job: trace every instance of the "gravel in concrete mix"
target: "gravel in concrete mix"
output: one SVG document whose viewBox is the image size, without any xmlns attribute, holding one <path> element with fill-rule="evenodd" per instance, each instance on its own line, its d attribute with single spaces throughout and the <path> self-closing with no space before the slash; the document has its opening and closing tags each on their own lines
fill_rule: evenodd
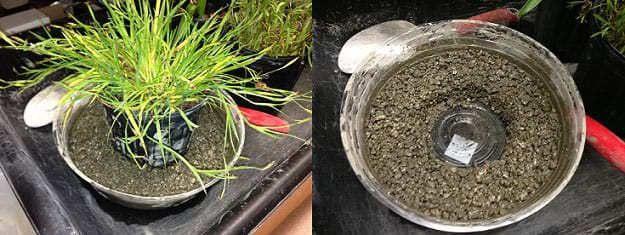
<svg viewBox="0 0 625 235">
<path fill-rule="evenodd" d="M 493 218 L 505 215 L 530 198 L 550 177 L 557 165 L 557 149 L 561 127 L 557 113 L 546 89 L 538 79 L 507 59 L 493 52 L 478 48 L 465 48 L 446 51 L 421 59 L 404 68 L 388 80 L 372 100 L 366 124 L 366 140 L 369 152 L 368 163 L 377 179 L 386 189 L 390 195 L 412 208 L 431 216 L 450 221 L 467 221 Z M 467 105 L 473 102 L 480 102 L 490 108 L 502 121 L 505 127 L 506 141 L 502 157 L 479 166 L 466 168 L 453 166 L 440 159 L 433 150 L 431 131 L 434 123 L 442 112 L 461 105 Z"/>
<path fill-rule="evenodd" d="M 71 156 L 78 169 L 97 182 L 115 190 L 135 195 L 146 196 L 162 196 L 178 194 L 192 190 L 200 186 L 191 172 L 184 164 L 176 164 L 162 168 L 147 167 L 140 170 L 135 163 L 114 150 L 107 138 L 109 127 L 105 118 L 103 107 L 98 105 L 89 108 L 83 112 L 72 128 L 70 139 L 70 150 Z M 221 112 L 217 112 L 208 107 L 204 107 L 198 123 L 199 127 L 194 130 L 191 142 L 185 158 L 198 169 L 223 169 L 223 152 L 224 118 Z M 212 179 L 205 176 L 201 178 L 205 183 Z M 230 148 L 227 153 L 233 154 Z"/>
</svg>

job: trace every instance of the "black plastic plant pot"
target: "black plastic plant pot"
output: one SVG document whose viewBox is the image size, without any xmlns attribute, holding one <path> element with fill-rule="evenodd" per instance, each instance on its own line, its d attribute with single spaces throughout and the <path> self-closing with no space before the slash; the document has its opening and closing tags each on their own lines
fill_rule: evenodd
<svg viewBox="0 0 625 235">
<path fill-rule="evenodd" d="M 175 160 L 175 156 L 165 150 L 162 150 L 159 144 L 145 138 L 145 150 L 138 140 L 127 144 L 122 139 L 127 136 L 133 136 L 128 119 L 125 115 L 121 115 L 112 108 L 104 104 L 105 114 L 109 125 L 112 125 L 111 132 L 111 142 L 114 149 L 131 159 L 133 155 L 146 157 L 137 159 L 141 162 L 144 162 L 153 167 L 161 167 L 174 164 Z M 163 143 L 174 149 L 178 153 L 184 156 L 191 140 L 192 131 L 182 116 L 178 112 L 172 113 L 169 118 L 165 117 L 160 122 L 161 132 Z M 185 111 L 186 116 L 194 123 L 198 122 L 201 109 L 206 105 L 200 103 Z M 156 124 L 152 123 L 147 127 L 150 117 L 144 117 L 141 125 L 148 128 L 146 135 L 157 139 L 157 131 Z"/>
<path fill-rule="evenodd" d="M 574 76 L 582 97 L 588 114 L 602 123 L 622 138 L 625 137 L 625 105 L 622 104 L 625 99 L 625 68 L 625 57 L 605 39 L 600 36 L 591 38 L 587 52 L 587 59 L 579 64 L 578 70 Z M 591 30 L 593 33 L 599 31 L 599 26 L 593 17 L 589 17 Z"/>
<path fill-rule="evenodd" d="M 260 89 L 266 86 L 267 87 L 292 91 L 305 65 L 305 60 L 300 57 L 293 56 L 277 57 L 264 56 L 247 67 L 263 75 L 262 78 L 259 82 L 255 83 L 246 84 L 247 87 L 256 87 Z M 238 105 L 269 113 L 275 114 L 276 110 L 268 107 L 255 105 L 237 96 L 232 96 Z M 258 103 L 269 103 L 276 104 L 276 102 L 261 98 L 255 97 L 246 97 L 249 99 Z M 241 77 L 248 77 L 249 75 L 245 70 L 241 69 L 233 72 L 234 75 Z M 254 50 L 246 49 L 242 49 L 242 54 L 251 54 L 255 52 Z M 282 106 L 276 106 L 279 110 Z"/>
</svg>

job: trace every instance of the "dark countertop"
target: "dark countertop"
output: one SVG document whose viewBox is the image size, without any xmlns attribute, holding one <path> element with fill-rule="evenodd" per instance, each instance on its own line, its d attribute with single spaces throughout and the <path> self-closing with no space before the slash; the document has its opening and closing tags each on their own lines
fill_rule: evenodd
<svg viewBox="0 0 625 235">
<path fill-rule="evenodd" d="M 20 94 L 3 90 L 0 100 L 0 165 L 5 171 L 38 231 L 42 234 L 202 234 L 212 231 L 220 231 L 220 234 L 239 234 L 249 232 L 303 180 L 310 174 L 312 154 L 307 142 L 291 138 L 273 139 L 247 128 L 243 155 L 251 157 L 249 161 L 240 161 L 239 164 L 256 165 L 265 165 L 271 161 L 275 162 L 274 168 L 264 171 L 249 170 L 237 172 L 239 179 L 229 181 L 226 196 L 219 198 L 223 185 L 222 181 L 210 188 L 207 195 L 201 193 L 196 197 L 178 207 L 154 211 L 143 211 L 126 208 L 113 203 L 102 197 L 70 170 L 57 152 L 50 126 L 31 130 L 23 125 L 22 114 L 25 103 L 34 93 L 29 91 Z M 295 89 L 301 91 L 311 91 L 311 68 L 307 67 L 300 77 Z M 311 139 L 311 122 L 292 127 L 290 133 L 306 140 Z M 295 104 L 290 104 L 282 108 L 284 112 L 294 118 L 301 119 L 309 115 L 297 108 Z M 11 72 L 2 70 L 0 74 L 6 74 Z M 6 58 L 18 59 L 18 56 Z"/>
<path fill-rule="evenodd" d="M 394 19 L 405 19 L 416 24 L 433 21 L 454 18 L 465 18 L 474 14 L 499 7 L 519 7 L 525 1 L 460 1 L 375 1 L 353 0 L 338 3 L 321 1 L 315 2 L 314 43 L 313 63 L 314 69 L 313 136 L 313 231 L 318 234 L 424 234 L 441 233 L 409 222 L 385 207 L 369 194 L 353 173 L 344 153 L 339 133 L 339 115 L 343 91 L 349 78 L 347 74 L 340 72 L 336 63 L 338 54 L 343 43 L 353 34 L 371 25 Z M 531 216 L 519 222 L 506 227 L 486 232 L 497 234 L 573 234 L 578 233 L 625 234 L 625 175 L 610 165 L 587 145 L 580 165 L 571 181 L 561 194 L 545 207 Z M 564 33 L 544 32 L 538 31 L 534 36 L 532 30 L 547 28 L 543 25 L 534 25 L 530 18 L 530 22 L 521 21 L 520 30 L 533 36 L 540 38 L 547 34 L 551 37 Z M 579 53 L 567 51 L 563 44 L 553 43 L 546 43 L 554 47 L 554 51 L 564 61 L 574 60 Z"/>
</svg>

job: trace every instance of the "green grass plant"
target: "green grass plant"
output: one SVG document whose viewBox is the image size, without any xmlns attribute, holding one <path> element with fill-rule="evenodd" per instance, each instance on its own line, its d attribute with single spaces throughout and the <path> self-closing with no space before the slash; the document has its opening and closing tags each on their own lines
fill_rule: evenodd
<svg viewBox="0 0 625 235">
<path fill-rule="evenodd" d="M 574 1 L 570 2 L 571 6 L 581 5 L 580 15 L 578 18 L 581 22 L 585 22 L 588 15 L 592 15 L 599 27 L 599 31 L 592 34 L 591 37 L 603 37 L 616 49 L 622 54 L 625 54 L 625 1 L 621 0 L 606 0 L 599 4 L 595 4 L 590 0 L 583 0 L 579 1 Z"/>
<path fill-rule="evenodd" d="M 199 16 L 200 18 L 204 18 L 204 14 L 206 10 L 207 2 L 207 0 L 191 0 L 188 5 L 186 9 L 187 13 L 191 16 Z"/>
<path fill-rule="evenodd" d="M 303 57 L 307 55 L 310 51 L 312 39 L 311 33 L 312 27 L 312 0 L 233 0 L 231 4 L 230 19 L 232 25 L 249 24 L 251 20 L 251 26 L 243 29 L 237 36 L 237 41 L 241 47 L 259 51 L 269 48 L 266 55 L 274 57 L 283 56 L 296 56 Z"/>
<path fill-rule="evenodd" d="M 74 71 L 57 83 L 70 91 L 62 99 L 59 105 L 70 104 L 80 99 L 87 98 L 113 108 L 118 115 L 127 118 L 132 135 L 123 138 L 124 143 L 139 142 L 144 149 L 148 141 L 159 144 L 161 152 L 168 152 L 192 171 L 199 183 L 203 184 L 200 174 L 220 179 L 234 179 L 230 171 L 245 169 L 265 169 L 265 167 L 236 166 L 228 164 L 224 155 L 224 169 L 197 169 L 182 156 L 165 144 L 160 133 L 155 137 L 145 135 L 149 126 L 156 126 L 158 131 L 168 128 L 161 125 L 161 120 L 168 120 L 172 114 L 179 113 L 191 129 L 196 128 L 197 124 L 191 122 L 185 115 L 185 107 L 194 103 L 204 103 L 215 108 L 225 110 L 225 128 L 224 145 L 235 151 L 238 140 L 235 118 L 228 110 L 233 110 L 242 115 L 235 104 L 226 94 L 242 97 L 261 97 L 277 103 L 253 103 L 257 105 L 271 107 L 292 102 L 308 102 L 310 97 L 290 91 L 269 88 L 259 89 L 243 85 L 261 78 L 246 67 L 272 49 L 262 49 L 252 55 L 242 55 L 235 44 L 242 34 L 246 33 L 253 20 L 234 25 L 228 23 L 233 14 L 224 14 L 223 20 L 215 15 L 207 17 L 204 22 L 196 22 L 182 8 L 184 1 L 172 5 L 173 1 L 159 0 L 151 8 L 148 0 L 132 1 L 104 1 L 109 14 L 109 21 L 100 24 L 91 10 L 94 22 L 89 24 L 73 19 L 72 23 L 51 27 L 62 32 L 63 37 L 55 38 L 48 35 L 34 35 L 37 40 L 32 42 L 16 37 L 9 37 L 0 33 L 6 47 L 35 53 L 46 57 L 36 68 L 27 70 L 30 79 L 15 81 L 2 81 L 5 87 L 16 87 L 24 89 L 40 83 L 53 72 L 64 69 Z M 258 131 L 273 136 L 279 134 L 266 127 L 255 126 L 245 119 L 247 125 Z M 238 69 L 247 69 L 251 75 L 245 79 L 228 74 Z M 146 167 L 137 160 L 146 157 L 132 154 L 139 168 Z M 259 17 L 253 13 L 247 17 Z"/>
</svg>

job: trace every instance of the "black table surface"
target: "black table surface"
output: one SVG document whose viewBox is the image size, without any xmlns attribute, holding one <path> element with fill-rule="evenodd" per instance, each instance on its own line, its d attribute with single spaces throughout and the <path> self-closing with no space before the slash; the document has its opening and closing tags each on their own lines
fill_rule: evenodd
<svg viewBox="0 0 625 235">
<path fill-rule="evenodd" d="M 248 161 L 241 161 L 237 164 L 263 166 L 270 162 L 275 162 L 274 167 L 265 171 L 246 170 L 234 173 L 240 178 L 229 181 L 225 196 L 220 198 L 223 180 L 211 187 L 206 195 L 202 193 L 188 202 L 174 208 L 151 211 L 134 210 L 120 206 L 102 197 L 70 170 L 57 152 L 50 126 L 34 129 L 24 127 L 22 116 L 26 102 L 42 85 L 22 93 L 11 91 L 3 91 L 0 100 L 0 165 L 5 171 L 14 188 L 37 230 L 42 234 L 203 234 L 207 233 L 232 234 L 241 234 L 250 232 L 295 188 L 310 174 L 312 157 L 309 141 L 311 137 L 311 122 L 291 127 L 290 134 L 297 136 L 302 140 L 289 137 L 274 139 L 246 127 L 245 144 L 242 155 L 252 158 Z M 304 92 L 311 92 L 311 69 L 307 66 L 299 79 L 295 89 Z M 290 118 L 303 119 L 310 115 L 291 103 L 282 109 Z M 21 55 L 2 50 L 0 56 L 11 60 L 17 60 Z M 9 75 L 10 71 L 1 70 L 0 75 Z M 303 104 L 310 107 L 311 103 Z"/>
<path fill-rule="evenodd" d="M 339 115 L 343 91 L 349 78 L 348 74 L 340 72 L 337 63 L 337 57 L 343 43 L 352 35 L 369 26 L 389 20 L 402 19 L 410 21 L 416 24 L 439 20 L 468 17 L 481 12 L 500 7 L 520 7 L 524 1 L 460 1 L 376 1 L 355 0 L 351 1 L 335 2 L 315 1 L 314 43 L 313 62 L 314 66 L 313 139 L 313 222 L 314 232 L 318 234 L 431 234 L 442 233 L 409 222 L 385 207 L 367 192 L 353 172 L 344 153 L 339 133 Z M 614 168 L 592 149 L 586 146 L 580 165 L 570 183 L 554 200 L 541 210 L 520 222 L 498 229 L 486 232 L 500 234 L 574 234 L 578 233 L 625 234 L 625 175 Z M 524 30 L 524 25 L 533 23 L 521 22 L 520 30 L 533 36 L 532 30 L 542 27 L 528 27 Z M 542 35 L 547 33 L 536 32 Z"/>
</svg>

